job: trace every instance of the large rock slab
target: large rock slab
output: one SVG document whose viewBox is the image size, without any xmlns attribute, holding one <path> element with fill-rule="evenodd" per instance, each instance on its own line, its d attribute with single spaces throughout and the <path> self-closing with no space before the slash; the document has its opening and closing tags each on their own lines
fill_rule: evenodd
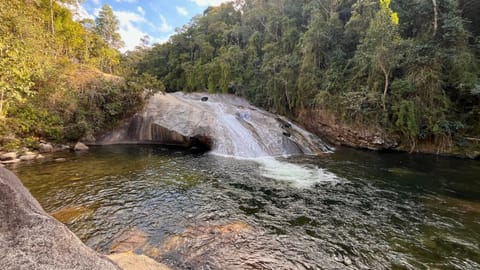
<svg viewBox="0 0 480 270">
<path fill-rule="evenodd" d="M 89 248 L 65 226 L 47 214 L 14 174 L 0 166 L 0 269 L 31 269 L 42 270 L 65 269 L 91 270 L 96 269 L 107 270 L 120 269 L 116 264 Z"/>
<path fill-rule="evenodd" d="M 210 149 L 214 154 L 246 158 L 254 158 L 270 156 L 283 156 L 309 154 L 320 154 L 330 150 L 329 146 L 316 136 L 304 130 L 284 117 L 262 110 L 251 105 L 244 99 L 233 95 L 205 94 L 196 93 L 188 94 L 179 92 L 172 94 L 156 94 L 151 98 L 143 111 L 135 115 L 132 120 L 120 129 L 108 134 L 99 140 L 99 144 L 144 143 L 171 144 L 187 147 L 204 147 Z"/>
</svg>

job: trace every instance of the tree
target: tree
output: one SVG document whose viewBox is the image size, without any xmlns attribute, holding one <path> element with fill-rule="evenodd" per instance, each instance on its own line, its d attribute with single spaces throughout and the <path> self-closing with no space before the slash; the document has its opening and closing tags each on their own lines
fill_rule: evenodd
<svg viewBox="0 0 480 270">
<path fill-rule="evenodd" d="M 370 77 L 374 76 L 376 72 L 380 71 L 383 76 L 384 84 L 383 82 L 382 106 L 384 111 L 386 111 L 386 98 L 390 83 L 390 79 L 393 69 L 397 67 L 402 56 L 401 51 L 401 44 L 402 40 L 398 28 L 398 15 L 390 9 L 390 0 L 380 0 L 380 9 L 375 16 L 366 32 L 365 36 L 362 40 L 356 53 L 357 62 L 361 65 L 366 65 L 371 69 L 369 76 Z"/>
<path fill-rule="evenodd" d="M 111 48 L 119 49 L 124 46 L 124 44 L 118 32 L 119 28 L 119 21 L 115 16 L 111 7 L 106 3 L 99 12 L 99 14 L 95 21 L 96 23 L 96 31 Z"/>
</svg>

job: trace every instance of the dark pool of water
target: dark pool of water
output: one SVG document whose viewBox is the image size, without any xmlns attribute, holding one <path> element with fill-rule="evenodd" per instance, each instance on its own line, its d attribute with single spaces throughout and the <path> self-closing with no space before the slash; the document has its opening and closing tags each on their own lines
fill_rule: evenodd
<svg viewBox="0 0 480 270">
<path fill-rule="evenodd" d="M 24 165 L 13 168 L 27 187 L 49 213 L 64 209 L 82 209 L 64 221 L 87 245 L 103 253 L 109 253 L 128 232 L 139 233 L 144 241 L 133 251 L 145 254 L 176 269 L 480 269 L 480 163 L 476 161 L 393 153 L 379 153 L 342 149 L 323 157 L 304 157 L 279 160 L 239 160 L 148 146 L 113 146 L 92 149 L 86 154 L 62 154 L 68 162 L 60 163 L 49 161 Z"/>
</svg>

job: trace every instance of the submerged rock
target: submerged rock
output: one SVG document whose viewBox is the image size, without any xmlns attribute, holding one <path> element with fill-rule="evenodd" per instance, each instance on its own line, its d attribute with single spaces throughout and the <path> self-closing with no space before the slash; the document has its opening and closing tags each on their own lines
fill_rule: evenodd
<svg viewBox="0 0 480 270">
<path fill-rule="evenodd" d="M 64 269 L 112 270 L 120 268 L 107 258 L 97 253 L 83 244 L 68 228 L 47 214 L 14 174 L 0 167 L 0 269 L 35 269 L 39 270 Z"/>
<path fill-rule="evenodd" d="M 137 229 L 132 229 L 125 232 L 119 237 L 114 241 L 110 248 L 110 253 L 121 253 L 135 251 L 143 247 L 147 244 L 147 235 L 143 232 Z"/>
<path fill-rule="evenodd" d="M 58 220 L 63 223 L 70 223 L 75 221 L 89 216 L 93 214 L 94 210 L 81 206 L 74 206 L 72 207 L 65 207 L 57 210 L 51 213 L 52 216 Z"/>
<path fill-rule="evenodd" d="M 159 94 L 153 95 L 143 112 L 136 114 L 126 126 L 99 139 L 99 144 L 148 143 L 167 144 L 188 147 L 201 147 L 212 150 L 215 154 L 247 158 L 309 154 L 320 154 L 330 150 L 329 146 L 317 137 L 293 124 L 287 119 L 254 107 L 244 99 L 232 95 L 206 94 L 195 93 L 191 94 L 176 93 L 172 94 Z M 284 135 L 284 126 L 288 126 L 288 137 Z M 202 97 L 207 98 L 209 102 L 202 102 Z"/>
<path fill-rule="evenodd" d="M 163 264 L 159 263 L 152 259 L 144 255 L 138 255 L 131 252 L 112 254 L 108 256 L 111 260 L 118 264 L 123 270 L 169 270 L 170 268 Z"/>
</svg>

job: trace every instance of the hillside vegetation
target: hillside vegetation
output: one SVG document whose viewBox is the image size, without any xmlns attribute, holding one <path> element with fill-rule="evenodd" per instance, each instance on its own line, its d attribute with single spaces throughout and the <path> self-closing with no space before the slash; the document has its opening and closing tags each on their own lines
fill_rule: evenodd
<svg viewBox="0 0 480 270">
<path fill-rule="evenodd" d="M 308 111 L 323 111 L 334 115 L 341 123 L 380 128 L 388 135 L 399 139 L 404 148 L 414 151 L 418 144 L 427 143 L 438 149 L 465 148 L 478 148 L 475 138 L 480 137 L 480 83 L 479 79 L 480 33 L 480 5 L 479 1 L 450 0 L 274 0 L 241 0 L 204 10 L 204 14 L 193 18 L 190 24 L 178 30 L 168 43 L 131 53 L 132 62 L 138 71 L 153 74 L 162 81 L 168 91 L 200 91 L 232 93 L 246 97 L 257 105 L 296 118 Z"/>
<path fill-rule="evenodd" d="M 145 89 L 161 89 L 161 85 L 154 79 L 145 74 L 140 76 L 136 74 L 127 66 L 121 64 L 122 56 L 117 49 L 122 45 L 117 32 L 119 22 L 114 19 L 113 27 L 102 27 L 102 19 L 93 20 L 74 21 L 70 10 L 62 5 L 69 1 L 29 0 L 0 1 L 0 144 L 4 150 L 14 150 L 24 146 L 34 148 L 40 139 L 61 142 L 75 141 L 79 139 L 113 127 L 119 121 L 135 112 L 142 106 Z M 105 16 L 114 16 L 109 7 L 105 6 L 103 10 Z"/>
<path fill-rule="evenodd" d="M 71 0 L 12 0 L 0 2 L 0 144 L 5 150 L 33 145 L 41 139 L 63 142 L 87 138 L 112 128 L 141 108 L 147 95 L 159 90 L 192 92 L 231 93 L 245 97 L 256 105 L 293 118 L 316 130 L 322 130 L 322 125 L 334 123 L 355 136 L 357 130 L 374 130 L 400 143 L 399 149 L 415 151 L 427 145 L 437 152 L 479 152 L 480 130 L 480 2 L 463 0 L 240 0 L 207 9 L 182 28 L 165 43 L 150 47 L 145 44 L 126 54 L 118 53 L 123 44 L 118 33 L 118 22 L 109 6 L 105 4 L 96 20 L 73 21 L 71 11 L 63 6 Z M 330 119 L 330 123 L 323 123 L 321 119 Z"/>
</svg>

